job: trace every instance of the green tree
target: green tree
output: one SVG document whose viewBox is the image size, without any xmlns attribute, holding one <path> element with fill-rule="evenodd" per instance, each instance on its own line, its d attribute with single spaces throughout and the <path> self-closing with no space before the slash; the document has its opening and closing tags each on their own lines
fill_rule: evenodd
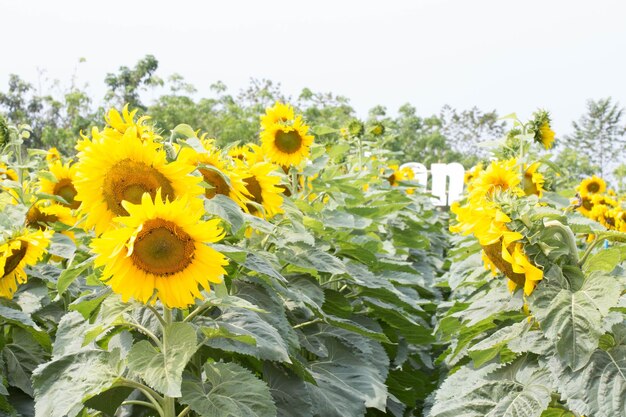
<svg viewBox="0 0 626 417">
<path fill-rule="evenodd" d="M 447 138 L 448 142 L 453 150 L 464 155 L 472 155 L 480 158 L 484 158 L 489 154 L 485 148 L 480 147 L 480 142 L 489 141 L 497 139 L 504 135 L 506 122 L 499 120 L 496 111 L 484 112 L 476 107 L 466 110 L 460 112 L 446 104 L 441 110 L 439 116 L 441 123 L 441 133 Z"/>
<path fill-rule="evenodd" d="M 126 66 L 121 66 L 117 73 L 108 73 L 105 78 L 105 83 L 108 88 L 105 99 L 114 105 L 120 107 L 127 103 L 132 108 L 139 108 L 145 110 L 146 108 L 140 99 L 140 92 L 149 87 L 163 85 L 163 80 L 154 74 L 158 67 L 158 60 L 152 55 L 147 55 L 139 60 L 133 69 Z"/>
<path fill-rule="evenodd" d="M 611 173 L 611 168 L 617 161 L 615 157 L 623 154 L 626 149 L 626 130 L 622 121 L 624 109 L 610 98 L 587 101 L 587 112 L 581 116 L 578 122 L 572 122 L 574 132 L 570 135 L 565 136 L 567 147 L 576 149 L 582 154 L 587 156 L 592 164 L 598 166 L 601 176 Z"/>
</svg>

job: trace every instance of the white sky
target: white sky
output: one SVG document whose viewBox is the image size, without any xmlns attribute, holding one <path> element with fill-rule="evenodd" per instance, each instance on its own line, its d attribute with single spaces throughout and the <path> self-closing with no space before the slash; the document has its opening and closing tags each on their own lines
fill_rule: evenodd
<svg viewBox="0 0 626 417">
<path fill-rule="evenodd" d="M 118 1 L 18 1 L 0 0 L 0 90 L 6 90 L 9 73 L 15 73 L 37 84 L 37 67 L 47 69 L 48 76 L 68 82 L 79 57 L 88 59 L 80 66 L 79 78 L 97 98 L 104 93 L 104 76 L 122 65 L 133 66 L 143 55 L 154 54 L 160 62 L 158 73 L 162 78 L 178 72 L 199 89 L 198 96 L 209 95 L 209 85 L 221 79 L 233 93 L 246 86 L 250 77 L 267 78 L 282 83 L 285 92 L 296 96 L 303 87 L 347 96 L 361 117 L 375 104 L 384 104 L 393 114 L 405 101 L 413 104 L 421 115 L 435 114 L 444 103 L 462 109 L 475 105 L 484 110 L 495 109 L 502 115 L 515 111 L 523 118 L 539 107 L 551 110 L 557 134 L 569 132 L 570 122 L 583 112 L 586 99 L 610 96 L 626 106 L 626 2 L 622 0 L 552 0 L 534 1 L 477 0 L 351 1 L 332 0 L 302 1 Z"/>
</svg>

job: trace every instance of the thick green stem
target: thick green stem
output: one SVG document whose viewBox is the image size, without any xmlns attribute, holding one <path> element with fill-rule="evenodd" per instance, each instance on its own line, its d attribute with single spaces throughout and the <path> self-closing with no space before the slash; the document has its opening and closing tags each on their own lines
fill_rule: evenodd
<svg viewBox="0 0 626 417">
<path fill-rule="evenodd" d="M 575 236 L 570 228 L 564 225 L 558 220 L 545 221 L 544 225 L 546 229 L 554 229 L 568 246 L 570 251 L 570 255 L 575 263 L 579 263 L 578 249 Z"/>
<path fill-rule="evenodd" d="M 611 241 L 626 243 L 626 234 L 618 232 L 612 231 L 606 231 L 608 232 L 603 232 L 596 235 L 596 239 L 588 246 L 585 252 L 579 262 L 580 267 L 584 266 L 585 263 L 595 247 L 606 240 Z"/>
<path fill-rule="evenodd" d="M 168 342 L 168 329 L 172 323 L 172 310 L 164 305 L 163 320 L 165 324 L 165 328 L 163 332 L 163 338 L 162 351 L 164 356 L 167 357 L 167 353 L 166 351 L 169 345 Z M 175 398 L 165 395 L 163 401 L 163 417 L 176 417 L 175 408 Z"/>
<path fill-rule="evenodd" d="M 161 417 L 165 417 L 162 405 L 164 400 L 157 392 L 148 387 L 143 384 L 129 379 L 124 378 L 117 384 L 120 386 L 124 386 L 136 389 L 140 391 L 150 402 Z"/>
</svg>

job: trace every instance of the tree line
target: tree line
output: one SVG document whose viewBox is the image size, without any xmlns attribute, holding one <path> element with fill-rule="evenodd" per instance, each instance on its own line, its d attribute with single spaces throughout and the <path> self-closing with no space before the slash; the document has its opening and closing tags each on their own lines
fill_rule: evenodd
<svg viewBox="0 0 626 417">
<path fill-rule="evenodd" d="M 196 98 L 196 89 L 176 73 L 164 79 L 157 75 L 158 59 L 148 54 L 132 67 L 123 66 L 105 77 L 106 94 L 103 103 L 95 103 L 86 91 L 86 86 L 78 86 L 76 70 L 67 86 L 55 81 L 43 88 L 35 88 L 33 84 L 14 74 L 10 75 L 7 88 L 0 91 L 0 116 L 12 124 L 29 124 L 32 133 L 24 146 L 45 149 L 55 147 L 67 155 L 73 154 L 75 142 L 81 132 L 88 132 L 92 126 L 102 124 L 105 109 L 112 106 L 120 108 L 126 103 L 150 115 L 156 126 L 165 132 L 177 125 L 184 122 L 216 138 L 220 144 L 258 140 L 258 115 L 277 100 L 288 101 L 300 110 L 311 125 L 340 130 L 355 120 L 356 112 L 347 98 L 330 93 L 318 93 L 305 87 L 297 97 L 286 97 L 279 84 L 268 80 L 252 79 L 247 87 L 233 95 L 220 81 L 211 85 L 209 97 Z M 363 122 L 365 126 L 382 125 L 386 131 L 381 146 L 398 154 L 401 160 L 418 161 L 427 165 L 437 162 L 459 162 L 468 168 L 485 159 L 488 153 L 482 143 L 499 139 L 505 133 L 505 123 L 495 111 L 484 111 L 476 107 L 462 111 L 445 105 L 438 114 L 427 116 L 418 114 L 417 107 L 407 103 L 399 108 L 396 115 L 390 115 L 387 108 L 378 105 L 372 108 Z M 585 113 L 572 123 L 571 133 L 557 136 L 557 146 L 551 150 L 553 165 L 559 168 L 564 186 L 577 184 L 583 177 L 595 174 L 607 177 L 620 192 L 626 192 L 626 161 L 623 156 L 626 149 L 626 124 L 623 107 L 610 98 L 587 100 Z M 164 92 L 149 104 L 142 99 L 142 93 L 157 88 Z M 340 134 L 324 136 L 324 140 L 340 140 Z"/>
</svg>

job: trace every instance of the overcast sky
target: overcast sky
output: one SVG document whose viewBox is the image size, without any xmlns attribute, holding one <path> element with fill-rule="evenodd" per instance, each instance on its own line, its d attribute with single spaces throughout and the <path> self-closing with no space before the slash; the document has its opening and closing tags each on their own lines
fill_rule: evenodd
<svg viewBox="0 0 626 417">
<path fill-rule="evenodd" d="M 285 92 L 297 96 L 303 87 L 347 96 L 362 117 L 375 104 L 385 105 L 393 114 L 402 103 L 411 102 L 423 116 L 437 112 L 444 103 L 462 109 L 475 105 L 484 110 L 496 110 L 503 115 L 514 111 L 525 118 L 538 107 L 550 109 L 558 135 L 570 131 L 570 123 L 584 111 L 586 99 L 611 96 L 626 106 L 626 0 L 559 0 L 527 1 L 481 0 L 346 1 L 336 0 L 296 1 L 117 1 L 0 1 L 0 90 L 6 90 L 8 75 L 13 72 L 36 84 L 38 67 L 46 70 L 49 77 L 68 82 L 80 56 L 88 60 L 79 68 L 79 80 L 89 83 L 89 92 L 99 98 L 104 92 L 103 80 L 107 72 L 113 72 L 121 65 L 131 66 L 148 53 L 156 56 L 160 63 L 158 75 L 181 74 L 198 89 L 198 97 L 209 94 L 209 85 L 220 79 L 234 92 L 245 86 L 250 78 L 267 78 L 281 83 Z"/>
</svg>

